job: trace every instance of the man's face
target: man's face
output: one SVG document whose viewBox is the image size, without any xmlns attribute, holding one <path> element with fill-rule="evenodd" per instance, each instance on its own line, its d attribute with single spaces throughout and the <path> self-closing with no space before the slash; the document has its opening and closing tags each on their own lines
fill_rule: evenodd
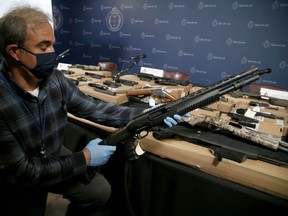
<svg viewBox="0 0 288 216">
<path fill-rule="evenodd" d="M 29 25 L 27 31 L 26 36 L 26 40 L 24 46 L 25 49 L 35 54 L 46 53 L 53 52 L 54 50 L 55 37 L 53 33 L 53 29 L 48 21 L 47 22 L 43 24 L 38 28 L 33 27 Z M 37 63 L 36 58 L 36 56 L 30 53 L 20 49 L 19 57 L 21 62 L 31 69 L 35 67 Z"/>
</svg>

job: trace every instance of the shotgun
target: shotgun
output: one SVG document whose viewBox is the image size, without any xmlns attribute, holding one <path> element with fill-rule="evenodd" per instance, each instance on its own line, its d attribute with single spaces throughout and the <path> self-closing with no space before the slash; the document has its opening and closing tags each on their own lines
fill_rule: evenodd
<svg viewBox="0 0 288 216">
<path fill-rule="evenodd" d="M 210 104 L 215 102 L 219 100 L 221 96 L 230 92 L 240 89 L 248 84 L 253 82 L 259 79 L 261 75 L 272 72 L 270 68 L 260 70 L 256 67 L 252 67 L 247 70 L 237 75 L 231 76 L 227 78 L 209 86 L 201 89 L 193 93 L 187 95 L 179 99 L 166 104 L 159 104 L 152 108 L 148 109 L 150 111 L 145 111 L 128 122 L 128 124 L 112 133 L 102 140 L 100 144 L 107 145 L 114 145 L 121 142 L 126 145 L 130 149 L 128 154 L 134 151 L 131 156 L 128 155 L 129 159 L 133 159 L 138 156 L 135 154 L 135 147 L 134 142 L 128 142 L 134 140 L 139 141 L 147 135 L 149 131 L 155 127 L 163 124 L 164 118 L 173 116 L 176 114 L 183 115 L 193 110 Z"/>
</svg>

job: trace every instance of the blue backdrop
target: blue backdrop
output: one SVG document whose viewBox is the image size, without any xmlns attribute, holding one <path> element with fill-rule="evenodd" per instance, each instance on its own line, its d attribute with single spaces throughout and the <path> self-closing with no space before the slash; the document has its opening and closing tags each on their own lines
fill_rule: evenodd
<svg viewBox="0 0 288 216">
<path fill-rule="evenodd" d="M 130 57 L 141 54 L 146 54 L 147 58 L 141 60 L 139 65 L 130 70 L 134 73 L 139 72 L 141 66 L 167 70 L 174 70 L 188 73 L 191 77 L 190 81 L 197 84 L 208 85 L 226 77 L 244 71 L 254 64 L 260 69 L 271 68 L 273 73 L 263 76 L 258 82 L 288 88 L 288 0 L 241 0 L 237 1 L 191 0 L 164 1 L 140 0 L 84 0 L 80 1 L 62 0 L 52 0 L 53 12 L 56 29 L 57 42 L 55 48 L 58 53 L 71 47 L 71 55 L 65 57 L 60 62 L 79 64 L 96 64 L 101 61 L 111 61 L 117 63 L 119 69 L 127 66 Z"/>
</svg>

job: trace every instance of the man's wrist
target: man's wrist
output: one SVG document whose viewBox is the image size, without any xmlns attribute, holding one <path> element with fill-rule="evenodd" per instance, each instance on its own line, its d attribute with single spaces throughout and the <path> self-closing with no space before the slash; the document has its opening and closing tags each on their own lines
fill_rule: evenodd
<svg viewBox="0 0 288 216">
<path fill-rule="evenodd" d="M 91 154 L 89 150 L 85 148 L 81 151 L 83 152 L 85 157 L 87 167 L 90 163 L 91 157 Z"/>
</svg>

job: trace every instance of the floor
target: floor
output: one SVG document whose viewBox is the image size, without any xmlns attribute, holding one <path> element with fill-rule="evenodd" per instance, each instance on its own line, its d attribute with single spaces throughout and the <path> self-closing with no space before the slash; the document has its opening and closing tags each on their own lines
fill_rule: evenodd
<svg viewBox="0 0 288 216">
<path fill-rule="evenodd" d="M 45 216 L 65 216 L 66 210 L 69 203 L 70 202 L 66 199 L 62 198 L 62 196 L 60 195 L 49 193 L 48 195 L 46 208 L 46 212 Z"/>
</svg>

